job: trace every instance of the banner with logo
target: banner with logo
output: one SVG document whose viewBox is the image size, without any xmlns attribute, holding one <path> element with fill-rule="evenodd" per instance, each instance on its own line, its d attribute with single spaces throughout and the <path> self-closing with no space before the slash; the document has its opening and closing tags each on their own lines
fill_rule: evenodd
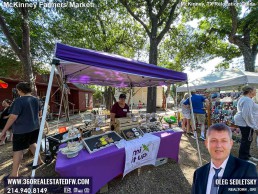
<svg viewBox="0 0 258 194">
<path fill-rule="evenodd" d="M 119 147 L 125 147 L 126 158 L 124 171 L 123 176 L 125 176 L 125 175 L 133 170 L 145 165 L 155 165 L 160 144 L 160 137 L 150 134 L 145 134 L 142 138 L 136 139 L 129 141 L 123 141 L 119 143 Z"/>
</svg>

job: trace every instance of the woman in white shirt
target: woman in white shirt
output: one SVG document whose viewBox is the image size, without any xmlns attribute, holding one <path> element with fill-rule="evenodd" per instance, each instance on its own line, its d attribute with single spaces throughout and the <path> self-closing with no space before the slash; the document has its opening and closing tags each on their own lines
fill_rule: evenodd
<svg viewBox="0 0 258 194">
<path fill-rule="evenodd" d="M 180 103 L 182 110 L 183 119 L 182 126 L 182 130 L 185 130 L 183 131 L 188 133 L 186 134 L 190 134 L 193 132 L 190 132 L 190 126 L 191 114 L 190 110 L 188 106 L 183 104 L 188 97 L 189 99 L 189 96 L 186 92 L 184 96 L 184 97 Z"/>
<path fill-rule="evenodd" d="M 256 119 L 254 118 L 255 104 L 252 98 L 257 95 L 256 94 L 256 89 L 253 87 L 247 86 L 242 87 L 243 95 L 238 101 L 237 106 L 237 112 L 235 116 L 234 115 L 235 124 L 240 127 L 241 135 L 241 142 L 239 150 L 239 158 L 244 160 L 248 160 L 253 158 L 250 154 L 250 146 L 253 139 L 253 131 L 258 129 L 257 122 L 256 124 Z"/>
</svg>

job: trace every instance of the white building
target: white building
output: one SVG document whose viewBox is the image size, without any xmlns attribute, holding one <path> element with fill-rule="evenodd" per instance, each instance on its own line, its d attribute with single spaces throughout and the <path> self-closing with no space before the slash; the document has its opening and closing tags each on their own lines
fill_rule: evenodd
<svg viewBox="0 0 258 194">
<path fill-rule="evenodd" d="M 133 90 L 133 97 L 132 102 L 134 106 L 137 106 L 140 100 L 146 107 L 147 101 L 147 87 L 134 87 Z M 163 87 L 161 86 L 157 86 L 156 106 L 157 107 L 162 107 L 163 93 Z M 116 91 L 115 95 L 117 102 L 119 97 L 119 96 L 122 92 L 121 89 L 117 88 Z M 126 103 L 130 104 L 130 102 L 128 102 L 130 94 L 130 90 L 126 95 L 127 96 Z"/>
</svg>

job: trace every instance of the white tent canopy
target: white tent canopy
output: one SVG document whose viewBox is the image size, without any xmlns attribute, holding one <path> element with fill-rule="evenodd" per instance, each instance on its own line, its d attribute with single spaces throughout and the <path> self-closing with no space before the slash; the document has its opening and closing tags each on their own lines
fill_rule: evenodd
<svg viewBox="0 0 258 194">
<path fill-rule="evenodd" d="M 258 73 L 244 71 L 237 69 L 233 69 L 229 70 L 217 71 L 208 75 L 190 82 L 189 83 L 190 90 L 198 90 L 214 88 L 224 88 L 229 87 L 233 88 L 238 86 L 247 84 L 254 85 L 258 85 Z M 178 88 L 177 87 L 176 92 L 188 92 L 187 87 L 188 86 L 184 85 Z"/>
</svg>

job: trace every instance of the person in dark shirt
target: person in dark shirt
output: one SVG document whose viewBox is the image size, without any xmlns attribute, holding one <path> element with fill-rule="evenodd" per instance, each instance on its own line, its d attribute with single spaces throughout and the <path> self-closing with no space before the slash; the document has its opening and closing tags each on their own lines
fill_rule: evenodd
<svg viewBox="0 0 258 194">
<path fill-rule="evenodd" d="M 2 130 L 6 124 L 9 117 L 10 112 L 10 108 L 12 101 L 8 99 L 4 99 L 6 100 L 3 100 L 2 105 L 4 108 L 4 109 L 1 115 L 0 116 L 0 130 Z M 0 141 L 0 145 L 4 145 L 5 144 L 5 140 L 7 139 L 7 135 L 3 137 Z M 8 140 L 11 140 L 12 139 L 12 135 L 10 131 L 8 131 L 9 133 L 9 138 Z"/>
<path fill-rule="evenodd" d="M 39 132 L 39 116 L 41 116 L 41 111 L 38 99 L 30 94 L 32 91 L 29 83 L 25 82 L 21 82 L 16 86 L 18 93 L 21 96 L 15 100 L 12 106 L 12 110 L 11 111 L 10 116 L 1 134 L 0 139 L 6 135 L 6 131 L 12 126 L 13 132 L 13 162 L 12 171 L 9 177 L 19 177 L 19 169 L 21 161 L 23 157 L 23 150 L 29 148 L 32 153 L 35 154 L 37 144 L 36 144 Z M 44 163 L 39 155 L 38 162 L 38 166 Z"/>
<path fill-rule="evenodd" d="M 111 130 L 114 130 L 115 118 L 117 118 L 126 117 L 128 112 L 129 112 L 129 106 L 125 103 L 126 95 L 124 94 L 120 94 L 119 99 L 119 101 L 115 103 L 112 107 L 111 112 L 110 110 L 111 114 L 110 116 L 111 118 Z"/>
</svg>

